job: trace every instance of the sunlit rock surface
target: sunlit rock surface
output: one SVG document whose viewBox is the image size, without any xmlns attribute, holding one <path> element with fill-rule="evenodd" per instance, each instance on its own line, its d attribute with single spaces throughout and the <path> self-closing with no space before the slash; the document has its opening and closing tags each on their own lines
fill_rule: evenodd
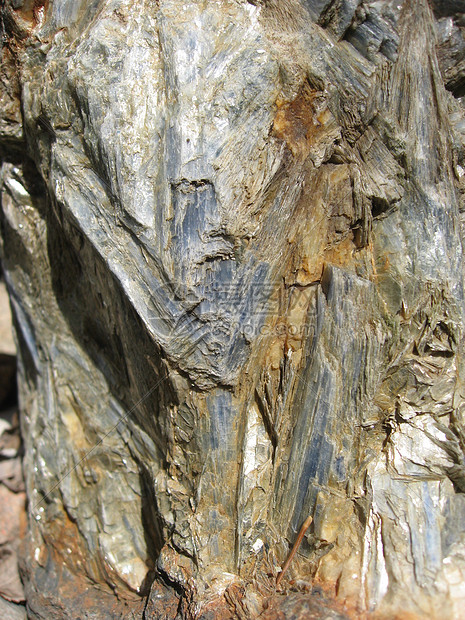
<svg viewBox="0 0 465 620">
<path fill-rule="evenodd" d="M 321 0 L 108 0 L 53 0 L 42 2 L 7 0 L 2 5 L 4 40 L 0 86 L 0 151 L 2 158 L 2 259 L 16 327 L 30 535 L 22 566 L 30 618 L 121 617 L 181 617 L 255 617 L 274 594 L 275 580 L 305 518 L 314 520 L 284 581 L 301 593 L 272 599 L 266 614 L 304 615 L 328 605 L 328 618 L 372 612 L 458 619 L 465 603 L 464 322 L 462 223 L 465 169 L 465 19 L 461 2 Z M 311 603 L 313 580 L 338 602 Z"/>
</svg>

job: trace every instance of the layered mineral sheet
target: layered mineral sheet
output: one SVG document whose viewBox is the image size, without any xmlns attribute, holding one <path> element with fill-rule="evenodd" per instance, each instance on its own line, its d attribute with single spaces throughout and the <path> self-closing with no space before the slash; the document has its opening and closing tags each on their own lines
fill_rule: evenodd
<svg viewBox="0 0 465 620">
<path fill-rule="evenodd" d="M 465 422 L 463 218 L 465 187 L 465 10 L 463 3 L 420 0 L 4 0 L 1 4 L 3 42 L 0 87 L 0 119 L 2 263 L 12 306 L 19 357 L 19 384 L 29 528 L 22 566 L 29 618 L 167 618 L 330 617 L 408 614 L 421 618 L 461 618 L 465 602 Z M 312 515 L 313 521 L 277 593 L 276 579 L 303 522 Z"/>
</svg>

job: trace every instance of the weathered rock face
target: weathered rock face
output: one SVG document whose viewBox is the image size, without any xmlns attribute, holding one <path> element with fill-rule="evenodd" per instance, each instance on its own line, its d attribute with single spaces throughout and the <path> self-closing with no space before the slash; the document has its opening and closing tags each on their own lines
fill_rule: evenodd
<svg viewBox="0 0 465 620">
<path fill-rule="evenodd" d="M 3 265 L 11 299 L 20 356 L 19 375 L 29 512 L 29 541 L 23 568 L 31 618 L 112 617 L 147 617 L 256 615 L 274 588 L 275 577 L 303 521 L 311 514 L 314 520 L 290 572 L 300 585 L 314 578 L 332 588 L 340 600 L 357 610 L 458 618 L 465 600 L 464 325 L 462 230 L 465 161 L 465 24 L 462 3 L 425 1 L 202 0 L 52 0 L 48 3 L 6 0 L 2 6 L 4 40 L 0 99 L 1 115 Z M 309 613 L 309 602 L 288 598 L 281 613 Z"/>
</svg>

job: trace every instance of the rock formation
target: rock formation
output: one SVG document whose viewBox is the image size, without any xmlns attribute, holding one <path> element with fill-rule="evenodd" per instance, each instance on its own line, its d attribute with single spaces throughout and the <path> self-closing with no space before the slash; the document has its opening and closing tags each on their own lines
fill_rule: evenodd
<svg viewBox="0 0 465 620">
<path fill-rule="evenodd" d="M 255 617 L 308 612 L 312 582 L 340 601 L 324 616 L 411 613 L 418 617 L 459 618 L 465 601 L 465 397 L 462 223 L 465 189 L 465 10 L 461 1 L 393 0 L 2 0 L 3 38 L 0 101 L 0 151 L 2 159 L 2 260 L 16 328 L 29 529 L 22 567 L 29 618 L 174 618 Z M 275 579 L 305 519 L 314 519 L 282 584 L 289 596 L 276 594 Z"/>
</svg>

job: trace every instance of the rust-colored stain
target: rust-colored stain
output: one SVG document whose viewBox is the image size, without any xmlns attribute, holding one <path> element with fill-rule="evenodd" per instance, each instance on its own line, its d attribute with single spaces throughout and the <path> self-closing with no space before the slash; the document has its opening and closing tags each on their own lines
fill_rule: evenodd
<svg viewBox="0 0 465 620">
<path fill-rule="evenodd" d="M 353 267 L 353 257 L 355 249 L 356 249 L 352 237 L 346 237 L 336 245 L 330 247 L 325 251 L 324 258 L 326 263 L 342 268 L 349 268 Z"/>
<path fill-rule="evenodd" d="M 79 608 L 91 610 L 93 616 L 104 608 L 109 616 L 117 618 L 128 617 L 142 617 L 145 600 L 138 594 L 125 589 L 123 584 L 117 582 L 112 585 L 112 575 L 104 574 L 99 566 L 95 562 L 91 565 L 77 526 L 66 513 L 62 512 L 57 518 L 48 521 L 42 532 L 44 543 L 37 551 L 32 547 L 29 540 L 26 545 L 25 553 L 33 557 L 38 550 L 40 570 L 36 568 L 30 576 L 34 580 L 38 577 L 44 579 L 44 571 L 54 574 L 55 588 L 50 588 L 45 580 L 38 596 L 42 608 L 52 608 L 64 601 L 70 605 L 74 600 Z M 97 584 L 96 587 L 90 587 L 91 583 Z"/>
<path fill-rule="evenodd" d="M 64 562 L 74 570 L 81 570 L 86 564 L 86 556 L 80 545 L 80 536 L 76 525 L 68 516 L 64 511 L 60 518 L 56 518 L 47 524 L 47 528 L 43 532 L 43 538 L 49 550 L 53 550 L 53 555 L 57 558 L 58 562 Z"/>
<path fill-rule="evenodd" d="M 24 20 L 31 23 L 34 26 L 40 23 L 48 8 L 49 0 L 25 0 L 22 6 L 15 11 L 17 15 L 18 15 Z"/>
<path fill-rule="evenodd" d="M 291 618 L 298 620 L 306 620 L 312 618 L 326 618 L 337 617 L 346 620 L 352 620 L 353 616 L 349 615 L 348 610 L 342 605 L 334 600 L 326 596 L 324 591 L 321 587 L 316 586 L 307 593 L 292 591 L 282 594 L 277 594 L 269 598 L 265 603 L 265 608 L 260 617 L 264 620 L 284 620 Z"/>
<path fill-rule="evenodd" d="M 305 159 L 308 155 L 312 145 L 318 141 L 318 137 L 331 117 L 330 113 L 326 108 L 319 110 L 317 104 L 322 92 L 313 90 L 306 84 L 295 99 L 289 102 L 278 99 L 276 103 L 278 110 L 274 120 L 273 129 L 274 135 L 285 142 L 295 158 Z"/>
<path fill-rule="evenodd" d="M 143 617 L 146 620 L 153 620 L 163 618 L 167 620 L 178 617 L 178 613 L 180 605 L 179 595 L 172 589 L 167 587 L 162 582 L 154 581 L 151 586 L 150 594 L 149 594 Z"/>
</svg>

